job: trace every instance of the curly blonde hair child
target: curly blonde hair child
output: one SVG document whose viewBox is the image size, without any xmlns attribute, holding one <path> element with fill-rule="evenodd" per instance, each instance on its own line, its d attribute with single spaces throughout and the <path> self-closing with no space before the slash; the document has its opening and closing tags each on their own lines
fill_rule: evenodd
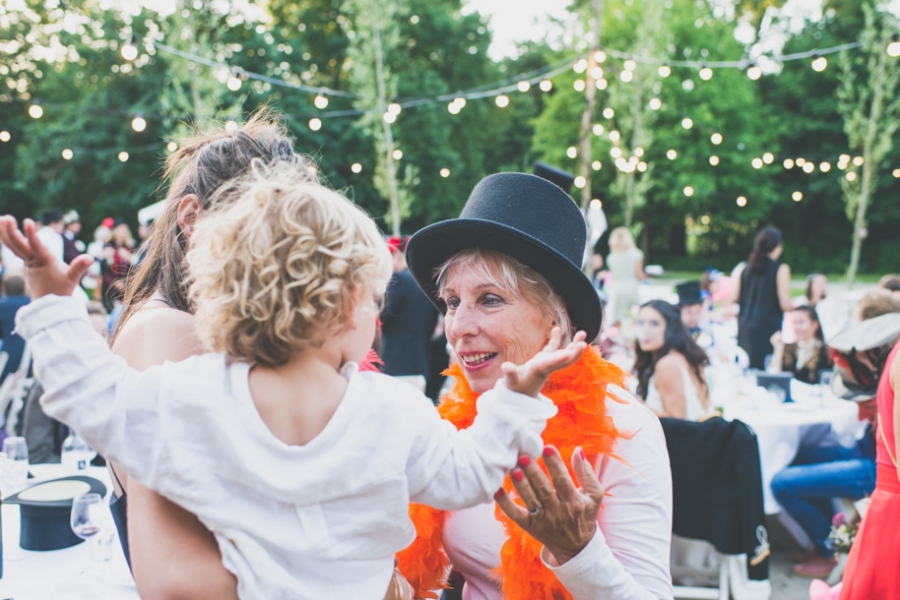
<svg viewBox="0 0 900 600">
<path fill-rule="evenodd" d="M 267 366 L 282 366 L 292 355 L 311 345 L 319 346 L 325 337 L 340 330 L 357 294 L 381 297 L 392 274 L 390 254 L 373 221 L 347 198 L 308 179 L 289 166 L 256 164 L 249 175 L 223 187 L 216 195 L 237 196 L 238 200 L 212 202 L 225 207 L 214 211 L 197 226 L 187 257 L 191 279 L 189 298 L 194 305 L 198 335 L 208 349 Z"/>
</svg>

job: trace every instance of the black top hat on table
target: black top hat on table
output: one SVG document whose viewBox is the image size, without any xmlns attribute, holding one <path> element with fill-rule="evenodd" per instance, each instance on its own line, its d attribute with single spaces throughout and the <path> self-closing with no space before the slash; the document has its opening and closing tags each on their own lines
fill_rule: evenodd
<svg viewBox="0 0 900 600">
<path fill-rule="evenodd" d="M 545 278 L 564 303 L 575 330 L 584 330 L 588 341 L 594 340 L 599 333 L 602 315 L 599 298 L 590 281 L 581 270 L 586 240 L 586 224 L 581 212 L 571 197 L 555 184 L 538 176 L 521 173 L 502 173 L 487 176 L 474 188 L 458 219 L 447 220 L 427 226 L 411 237 L 407 247 L 407 260 L 410 271 L 419 285 L 441 312 L 446 313 L 446 307 L 438 295 L 434 271 L 459 252 L 472 249 L 490 250 L 507 254 L 534 270 Z"/>
<path fill-rule="evenodd" d="M 70 519 L 72 505 L 75 498 L 87 493 L 96 493 L 103 497 L 106 493 L 106 486 L 98 480 L 87 476 L 76 475 L 43 482 L 31 486 L 3 500 L 6 504 L 18 504 L 20 508 L 20 545 L 23 549 L 37 551 L 56 550 L 73 546 L 84 541 L 75 535 L 71 528 Z"/>
</svg>

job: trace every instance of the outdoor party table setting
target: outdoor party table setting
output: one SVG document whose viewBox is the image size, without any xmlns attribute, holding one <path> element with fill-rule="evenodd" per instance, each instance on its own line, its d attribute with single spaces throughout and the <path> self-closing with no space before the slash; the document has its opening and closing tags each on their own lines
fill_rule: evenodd
<svg viewBox="0 0 900 600">
<path fill-rule="evenodd" d="M 4 477 L 0 483 L 4 490 L 2 507 L 0 513 L 2 520 L 2 577 L 0 581 L 0 598 L 22 600 L 58 600 L 91 598 L 113 600 L 131 600 L 139 598 L 121 548 L 110 514 L 108 504 L 112 488 L 107 470 L 100 467 L 79 468 L 61 464 L 38 464 L 28 466 L 31 476 L 24 485 L 10 482 L 10 477 Z M 40 510 L 51 505 L 52 516 L 39 514 L 39 520 L 29 520 L 28 515 Z M 59 547 L 52 550 L 23 549 L 23 545 L 30 548 L 45 547 Z M 69 521 L 67 531 L 62 520 Z M 64 502 L 53 500 L 68 497 Z"/>
</svg>

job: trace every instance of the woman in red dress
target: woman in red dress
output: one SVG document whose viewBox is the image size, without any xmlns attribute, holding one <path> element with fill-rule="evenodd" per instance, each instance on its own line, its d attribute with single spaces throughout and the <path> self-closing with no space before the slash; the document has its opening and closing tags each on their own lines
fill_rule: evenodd
<svg viewBox="0 0 900 600">
<path fill-rule="evenodd" d="M 897 461 L 898 434 L 900 434 L 900 406 L 895 401 L 895 393 L 900 387 L 900 360 L 896 360 L 900 342 L 894 346 L 886 362 L 885 372 L 888 376 L 882 376 L 878 385 L 877 404 L 879 419 L 877 430 L 876 487 L 850 553 L 844 574 L 840 600 L 862 600 L 900 598 L 900 490 Z"/>
</svg>

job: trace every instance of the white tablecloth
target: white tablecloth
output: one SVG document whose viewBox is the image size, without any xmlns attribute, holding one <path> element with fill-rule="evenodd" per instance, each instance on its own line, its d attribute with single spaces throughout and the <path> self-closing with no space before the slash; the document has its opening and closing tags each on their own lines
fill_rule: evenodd
<svg viewBox="0 0 900 600">
<path fill-rule="evenodd" d="M 13 598 L 17 600 L 85 600 L 89 598 L 100 600 L 135 600 L 139 598 L 121 549 L 114 526 L 109 522 L 114 535 L 110 561 L 94 562 L 87 543 L 56 551 L 38 552 L 22 550 L 19 546 L 19 506 L 4 504 L 0 513 L 2 517 L 3 559 L 3 576 L 0 580 L 0 598 Z M 78 472 L 103 481 L 109 493 L 111 488 L 106 469 L 91 468 Z M 59 473 L 60 477 L 72 473 Z"/>
</svg>

